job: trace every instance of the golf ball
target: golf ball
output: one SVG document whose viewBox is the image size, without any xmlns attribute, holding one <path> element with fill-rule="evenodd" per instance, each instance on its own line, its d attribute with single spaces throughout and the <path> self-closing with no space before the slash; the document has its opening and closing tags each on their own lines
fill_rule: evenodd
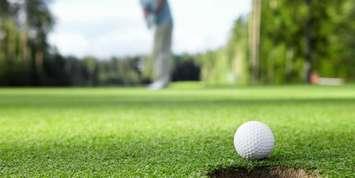
<svg viewBox="0 0 355 178">
<path fill-rule="evenodd" d="M 268 157 L 271 153 L 274 146 L 275 142 L 274 136 L 271 129 L 265 124 L 261 122 L 257 121 L 250 121 L 241 125 L 237 130 L 234 136 L 234 146 L 238 154 L 242 157 L 248 159 L 262 159 Z"/>
</svg>

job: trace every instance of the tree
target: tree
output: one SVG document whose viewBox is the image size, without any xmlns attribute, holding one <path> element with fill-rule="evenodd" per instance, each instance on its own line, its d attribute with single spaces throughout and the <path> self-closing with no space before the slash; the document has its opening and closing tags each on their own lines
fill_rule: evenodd
<svg viewBox="0 0 355 178">
<path fill-rule="evenodd" d="M 345 20 L 348 15 L 344 9 L 349 3 L 353 4 L 354 2 L 349 0 L 329 1 L 306 0 L 302 1 L 275 0 L 263 1 L 262 9 L 261 32 L 261 55 L 264 58 L 260 61 L 261 75 L 261 81 L 269 83 L 300 82 L 303 78 L 307 78 L 309 71 L 318 71 L 321 75 L 333 77 L 345 77 L 343 70 L 349 66 L 341 66 L 345 58 L 344 53 L 341 49 L 351 50 L 354 49 L 344 43 L 341 39 L 342 34 L 338 32 L 341 23 L 350 24 L 351 21 Z M 348 30 L 344 33 L 349 34 L 352 30 Z"/>
<path fill-rule="evenodd" d="M 43 60 L 47 57 L 48 53 L 49 46 L 47 38 L 48 33 L 51 31 L 54 24 L 54 19 L 48 7 L 48 0 L 26 0 L 27 22 L 29 38 L 29 45 L 31 49 L 32 67 L 33 74 L 34 80 L 41 80 L 41 76 L 43 76 Z"/>
<path fill-rule="evenodd" d="M 6 73 L 6 78 L 3 78 L 3 81 L 8 80 L 9 85 L 13 82 L 24 85 L 35 84 L 39 85 L 46 75 L 43 71 L 43 62 L 47 55 L 48 55 L 49 47 L 47 36 L 51 29 L 54 23 L 53 18 L 49 10 L 47 0 L 0 0 L 0 39 L 2 42 L 0 45 L 0 63 L 2 63 L 3 72 Z"/>
</svg>

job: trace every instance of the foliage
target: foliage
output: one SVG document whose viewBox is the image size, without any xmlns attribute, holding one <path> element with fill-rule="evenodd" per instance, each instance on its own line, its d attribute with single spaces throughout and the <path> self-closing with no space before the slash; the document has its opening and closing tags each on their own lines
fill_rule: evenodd
<svg viewBox="0 0 355 178">
<path fill-rule="evenodd" d="M 0 85 L 15 85 L 24 84 L 24 85 L 28 84 L 29 77 L 27 75 L 30 69 L 30 62 L 24 58 L 24 50 L 28 50 L 29 46 L 24 45 L 21 41 L 21 32 L 17 30 L 16 24 L 11 20 L 7 19 L 3 19 L 0 25 L 0 36 L 3 38 L 0 38 Z"/>
<path fill-rule="evenodd" d="M 272 0 L 270 1 L 263 1 L 262 19 L 261 46 L 261 81 L 268 83 L 283 83 L 291 81 L 299 82 L 307 76 L 307 71 L 308 64 L 311 71 L 318 71 L 322 76 L 335 77 L 348 77 L 344 70 L 348 67 L 343 65 L 346 59 L 341 49 L 351 50 L 351 48 L 342 43 L 342 39 L 338 32 L 339 28 L 339 23 L 352 23 L 343 19 L 348 17 L 344 9 L 344 3 L 351 2 L 346 0 L 336 1 L 313 1 L 315 0 L 301 1 Z M 348 30 L 346 33 L 352 32 Z"/>
<path fill-rule="evenodd" d="M 296 1 L 282 0 L 271 0 L 267 1 L 262 1 L 261 30 L 260 59 L 260 79 L 259 83 L 279 84 L 286 83 L 303 83 L 307 78 L 310 71 L 314 71 L 325 77 L 341 77 L 350 80 L 355 79 L 355 59 L 354 61 L 355 51 L 354 43 L 355 39 L 355 21 L 353 20 L 355 15 L 355 3 L 351 0 L 329 1 L 301 0 Z M 225 76 L 226 71 L 234 71 L 234 76 L 239 83 L 250 83 L 251 64 L 249 56 L 248 43 L 248 31 L 250 20 L 247 16 L 236 21 L 228 44 L 222 49 L 207 52 L 201 55 L 199 60 L 202 66 L 202 79 L 207 82 L 228 83 L 228 77 Z"/>
<path fill-rule="evenodd" d="M 46 75 L 46 79 L 42 81 L 42 85 L 77 86 L 84 86 L 117 85 L 136 85 L 141 84 L 144 79 L 138 67 L 140 59 L 139 57 L 113 58 L 106 60 L 100 59 L 93 57 L 89 56 L 82 59 L 70 56 L 68 57 L 61 56 L 60 54 L 56 53 L 55 55 L 51 55 L 44 63 L 44 67 Z"/>
<path fill-rule="evenodd" d="M 137 67 L 139 61 L 138 57 L 113 58 L 108 60 L 99 59 L 92 57 L 85 57 L 81 59 L 70 56 L 63 56 L 56 51 L 55 47 L 51 47 L 48 43 L 48 35 L 54 24 L 54 19 L 48 6 L 49 0 L 38 0 L 16 1 L 0 0 L 0 86 L 68 86 L 72 85 L 83 86 L 112 85 L 136 85 L 142 82 L 143 78 L 140 73 Z"/>
<path fill-rule="evenodd" d="M 173 59 L 174 59 L 174 69 L 172 75 L 172 80 L 175 81 L 198 81 L 200 80 L 200 76 L 201 70 L 200 72 L 200 67 L 194 60 L 195 56 L 187 54 L 183 54 L 181 55 L 175 55 Z"/>
<path fill-rule="evenodd" d="M 39 85 L 41 80 L 43 80 L 43 64 L 48 55 L 49 47 L 47 40 L 47 36 L 51 29 L 54 23 L 54 21 L 47 5 L 47 0 L 8 1 L 6 0 L 2 0 L 0 7 L 1 11 L 0 16 L 0 63 L 1 71 L 0 85 Z"/>
</svg>

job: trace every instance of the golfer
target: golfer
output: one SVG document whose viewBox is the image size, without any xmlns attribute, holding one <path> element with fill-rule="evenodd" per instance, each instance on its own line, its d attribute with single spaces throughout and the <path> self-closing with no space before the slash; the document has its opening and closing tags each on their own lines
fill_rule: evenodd
<svg viewBox="0 0 355 178">
<path fill-rule="evenodd" d="M 173 21 L 169 4 L 167 0 L 140 0 L 143 9 L 144 15 L 148 28 L 154 30 L 154 39 L 153 56 L 154 64 L 153 68 L 154 72 L 154 82 L 148 86 L 149 88 L 155 90 L 163 89 L 169 85 L 171 78 L 171 74 L 173 66 L 171 51 L 172 37 L 173 25 Z"/>
</svg>

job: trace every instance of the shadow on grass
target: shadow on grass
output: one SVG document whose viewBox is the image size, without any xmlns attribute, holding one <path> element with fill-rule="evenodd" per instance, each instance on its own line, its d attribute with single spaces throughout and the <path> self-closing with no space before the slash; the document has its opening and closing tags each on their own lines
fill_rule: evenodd
<svg viewBox="0 0 355 178">
<path fill-rule="evenodd" d="M 243 168 L 229 167 L 231 168 L 218 169 L 213 171 L 208 174 L 208 177 L 215 178 L 316 178 L 320 177 L 318 173 L 309 171 L 306 171 L 302 169 L 297 169 L 281 167 L 258 167 L 251 170 L 250 170 Z"/>
</svg>

